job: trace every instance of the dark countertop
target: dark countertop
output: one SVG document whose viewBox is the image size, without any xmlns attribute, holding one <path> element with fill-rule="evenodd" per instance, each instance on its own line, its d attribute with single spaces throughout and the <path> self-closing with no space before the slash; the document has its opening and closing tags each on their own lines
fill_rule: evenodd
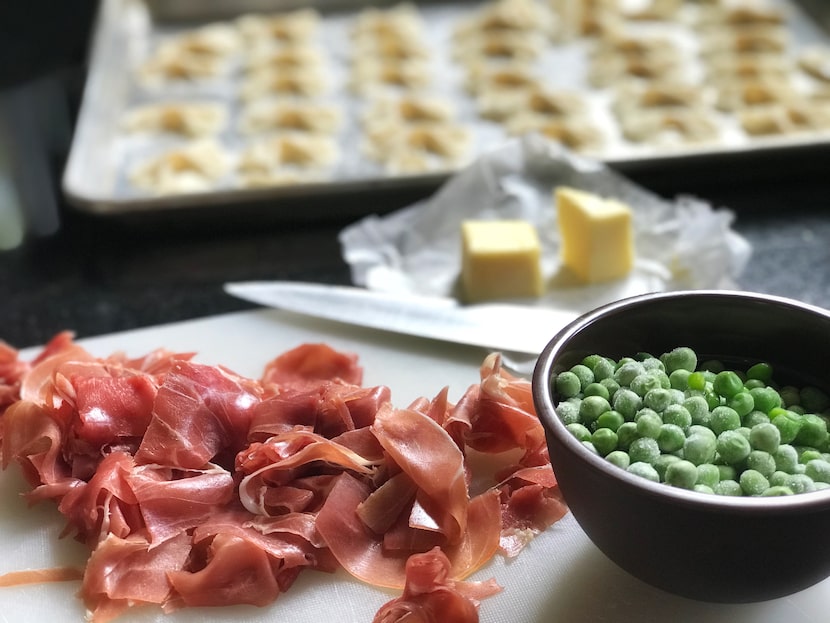
<svg viewBox="0 0 830 623">
<path fill-rule="evenodd" d="M 160 218 L 126 221 L 89 216 L 63 205 L 59 232 L 47 237 L 31 237 L 19 248 L 0 253 L 0 291 L 4 294 L 0 312 L 0 337 L 19 347 L 42 343 L 59 330 L 70 329 L 82 337 L 252 308 L 222 293 L 222 283 L 232 280 L 261 279 L 309 280 L 337 284 L 350 283 L 349 271 L 341 256 L 336 234 L 354 218 L 336 218 L 310 221 L 261 218 L 241 213 L 237 206 L 228 206 L 223 214 L 173 213 Z M 751 242 L 755 252 L 740 281 L 741 288 L 782 295 L 830 308 L 830 183 L 820 164 L 829 161 L 826 154 L 787 158 L 763 168 L 745 163 L 694 169 L 630 171 L 632 178 L 664 195 L 693 194 L 732 210 L 736 216 L 734 228 Z M 374 210 L 383 212 L 412 203 L 417 194 L 369 198 L 339 197 L 331 208 L 333 215 L 347 206 L 359 211 L 370 200 Z"/>
</svg>

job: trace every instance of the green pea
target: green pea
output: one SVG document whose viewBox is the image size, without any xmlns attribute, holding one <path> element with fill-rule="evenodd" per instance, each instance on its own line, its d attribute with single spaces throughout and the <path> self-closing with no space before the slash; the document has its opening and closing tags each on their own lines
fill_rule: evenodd
<svg viewBox="0 0 830 623">
<path fill-rule="evenodd" d="M 735 430 L 727 430 L 720 434 L 717 439 L 716 448 L 718 454 L 722 460 L 731 465 L 736 465 L 745 460 L 751 451 L 750 443 L 742 434 Z"/>
<path fill-rule="evenodd" d="M 625 421 L 622 415 L 618 412 L 610 409 L 599 416 L 596 421 L 597 428 L 606 428 L 616 432 Z"/>
<path fill-rule="evenodd" d="M 604 456 L 617 449 L 618 437 L 616 433 L 610 429 L 606 428 L 599 428 L 591 435 L 591 441 L 599 454 Z"/>
<path fill-rule="evenodd" d="M 712 438 L 708 436 L 700 434 L 691 434 L 684 440 L 683 453 L 685 458 L 696 465 L 713 462 L 716 450 L 716 441 Z"/>
<path fill-rule="evenodd" d="M 804 493 L 811 492 L 816 490 L 815 481 L 805 474 L 791 474 L 787 485 L 792 489 L 794 493 Z"/>
<path fill-rule="evenodd" d="M 625 452 L 620 450 L 614 450 L 605 456 L 606 460 L 616 466 L 623 469 L 627 469 L 630 464 L 630 459 L 629 455 Z"/>
<path fill-rule="evenodd" d="M 677 370 L 684 370 L 689 372 L 693 372 L 697 369 L 698 357 L 694 350 L 688 347 L 677 347 L 664 354 L 661 358 L 665 366 L 666 372 L 670 374 Z"/>
<path fill-rule="evenodd" d="M 759 423 L 751 428 L 749 440 L 751 447 L 756 450 L 761 450 L 770 453 L 775 453 L 781 442 L 781 438 L 779 429 L 771 423 Z"/>
<path fill-rule="evenodd" d="M 739 392 L 743 390 L 743 382 L 735 371 L 723 370 L 716 374 L 713 384 L 713 390 L 719 395 L 727 398 L 731 398 Z"/>
<path fill-rule="evenodd" d="M 794 493 L 790 487 L 786 486 L 771 486 L 760 495 L 764 497 L 784 496 L 793 495 Z"/>
<path fill-rule="evenodd" d="M 648 390 L 643 399 L 643 404 L 648 407 L 658 412 L 664 411 L 669 405 L 674 403 L 674 396 L 669 390 L 661 388 Z"/>
<path fill-rule="evenodd" d="M 710 426 L 713 432 L 718 435 L 727 430 L 735 430 L 741 427 L 741 419 L 738 413 L 732 408 L 728 406 L 717 406 L 711 413 Z"/>
<path fill-rule="evenodd" d="M 688 397 L 682 404 L 690 414 L 692 423 L 700 425 L 708 425 L 711 418 L 711 414 L 708 403 L 704 397 L 699 395 Z"/>
<path fill-rule="evenodd" d="M 777 470 L 769 477 L 770 487 L 779 486 L 788 486 L 790 475 L 786 472 Z"/>
<path fill-rule="evenodd" d="M 739 482 L 743 493 L 748 496 L 760 496 L 763 492 L 769 488 L 769 481 L 764 475 L 757 471 L 752 469 L 747 469 L 740 474 Z"/>
<path fill-rule="evenodd" d="M 563 401 L 556 406 L 555 411 L 562 422 L 566 425 L 579 422 L 579 404 L 577 403 L 567 401 Z"/>
<path fill-rule="evenodd" d="M 756 379 L 768 384 L 772 378 L 773 373 L 773 369 L 770 364 L 763 362 L 759 362 L 749 367 L 746 373 L 747 379 Z"/>
<path fill-rule="evenodd" d="M 661 451 L 665 453 L 674 452 L 683 448 L 686 438 L 683 429 L 676 425 L 672 424 L 661 424 L 656 438 Z"/>
<path fill-rule="evenodd" d="M 656 440 L 649 437 L 644 437 L 632 440 L 628 451 L 632 462 L 642 462 L 652 464 L 660 455 L 660 450 Z"/>
<path fill-rule="evenodd" d="M 595 382 L 589 384 L 585 389 L 583 393 L 585 397 L 592 396 L 600 396 L 607 400 L 610 398 L 610 394 L 607 388 L 600 383 Z"/>
<path fill-rule="evenodd" d="M 721 395 L 716 392 L 712 389 L 706 388 L 703 395 L 707 403 L 709 409 L 711 410 L 715 408 L 724 404 L 724 400 L 723 400 Z"/>
<path fill-rule="evenodd" d="M 599 456 L 599 454 L 595 447 L 591 441 L 582 441 L 581 443 L 584 448 L 593 454 Z"/>
<path fill-rule="evenodd" d="M 754 399 L 749 391 L 739 391 L 739 392 L 727 400 L 726 405 L 736 411 L 740 417 L 744 417 L 754 409 Z"/>
<path fill-rule="evenodd" d="M 649 408 L 643 408 L 635 416 L 635 422 L 637 425 L 637 432 L 639 437 L 650 437 L 656 439 L 658 436 L 663 422 L 659 415 Z"/>
<path fill-rule="evenodd" d="M 721 473 L 719 467 L 710 463 L 706 463 L 697 466 L 697 484 L 702 484 L 712 488 L 721 480 Z"/>
<path fill-rule="evenodd" d="M 706 379 L 704 373 L 699 371 L 697 371 L 690 374 L 687 380 L 687 385 L 689 390 L 694 390 L 703 391 L 706 387 Z"/>
<path fill-rule="evenodd" d="M 632 421 L 625 422 L 618 428 L 616 432 L 618 436 L 618 447 L 622 450 L 628 450 L 633 441 L 638 438 L 637 429 L 637 425 Z"/>
<path fill-rule="evenodd" d="M 580 363 L 585 366 L 592 370 L 596 365 L 600 361 L 604 359 L 601 355 L 597 354 L 592 354 L 583 358 Z"/>
<path fill-rule="evenodd" d="M 633 360 L 623 364 L 616 369 L 614 375 L 614 379 L 622 386 L 629 386 L 636 377 L 645 372 L 645 369 L 642 363 Z"/>
<path fill-rule="evenodd" d="M 692 489 L 697 482 L 698 474 L 696 465 L 686 459 L 671 463 L 667 468 L 665 474 L 665 482 L 672 486 L 688 489 Z"/>
<path fill-rule="evenodd" d="M 590 368 L 582 364 L 578 364 L 574 366 L 569 370 L 579 378 L 581 391 L 582 391 L 595 380 L 593 372 Z"/>
<path fill-rule="evenodd" d="M 595 365 L 591 368 L 594 374 L 595 381 L 601 382 L 602 380 L 609 379 L 613 380 L 615 366 L 612 360 L 600 357 L 596 362 Z"/>
<path fill-rule="evenodd" d="M 645 352 L 641 360 L 645 369 L 648 371 L 652 371 L 665 372 L 665 367 L 663 363 L 660 358 L 656 357 Z"/>
<path fill-rule="evenodd" d="M 827 440 L 828 434 L 827 422 L 819 416 L 811 413 L 805 413 L 801 418 L 801 424 L 794 440 L 795 443 L 817 447 L 821 445 Z"/>
<path fill-rule="evenodd" d="M 743 425 L 751 429 L 757 424 L 766 423 L 770 423 L 770 419 L 767 414 L 757 410 L 753 410 L 744 416 L 742 421 Z"/>
<path fill-rule="evenodd" d="M 731 465 L 725 464 L 717 464 L 716 467 L 719 473 L 718 481 L 725 480 L 736 480 L 737 476 L 737 471 L 735 467 Z"/>
<path fill-rule="evenodd" d="M 768 479 L 776 470 L 776 464 L 774 458 L 770 453 L 758 450 L 751 451 L 746 460 L 746 464 L 747 468 L 758 472 Z"/>
<path fill-rule="evenodd" d="M 592 434 L 590 430 L 581 423 L 573 423 L 567 425 L 566 428 L 575 438 L 582 442 L 589 441 L 591 440 Z"/>
<path fill-rule="evenodd" d="M 630 389 L 622 388 L 614 394 L 613 406 L 614 410 L 618 411 L 627 420 L 633 420 L 635 413 L 642 407 L 642 398 Z"/>
<path fill-rule="evenodd" d="M 802 425 L 802 416 L 788 409 L 780 408 L 775 408 L 770 413 L 771 423 L 779 429 L 782 443 L 790 443 L 795 440 Z"/>
<path fill-rule="evenodd" d="M 671 454 L 662 454 L 654 461 L 653 466 L 658 473 L 661 481 L 665 481 L 665 474 L 669 465 L 675 462 L 682 460 L 681 457 Z"/>
<path fill-rule="evenodd" d="M 751 378 L 744 381 L 744 389 L 749 390 L 757 388 L 766 387 L 766 384 L 762 381 L 758 379 L 751 379 Z"/>
<path fill-rule="evenodd" d="M 669 376 L 670 387 L 684 391 L 688 388 L 688 379 L 691 374 L 688 370 L 682 369 L 676 369 Z"/>
<path fill-rule="evenodd" d="M 754 404 L 754 408 L 764 413 L 769 414 L 772 409 L 781 406 L 782 402 L 781 396 L 774 388 L 765 386 L 750 389 L 749 392 L 753 399 Z"/>
<path fill-rule="evenodd" d="M 735 480 L 720 480 L 713 488 L 714 493 L 718 495 L 733 496 L 743 496 L 743 491 L 741 485 Z"/>
<path fill-rule="evenodd" d="M 660 482 L 659 476 L 653 466 L 645 462 L 632 462 L 627 469 L 628 472 L 647 479 L 653 482 Z"/>
<path fill-rule="evenodd" d="M 701 493 L 710 494 L 714 494 L 713 488 L 707 485 L 703 484 L 696 484 L 693 488 L 694 491 Z"/>
<path fill-rule="evenodd" d="M 798 459 L 798 454 L 796 450 L 792 445 L 786 444 L 781 444 L 776 451 L 772 453 L 776 463 L 776 469 L 793 475 L 799 462 Z"/>
<path fill-rule="evenodd" d="M 613 398 L 618 390 L 620 389 L 620 385 L 611 377 L 607 377 L 600 380 L 600 384 L 604 386 L 608 390 L 609 394 L 609 400 L 613 400 Z"/>
<path fill-rule="evenodd" d="M 579 411 L 583 424 L 588 424 L 593 422 L 602 414 L 611 410 L 611 406 L 607 400 L 600 396 L 588 396 L 582 400 Z"/>
<path fill-rule="evenodd" d="M 555 381 L 555 392 L 560 396 L 566 398 L 578 395 L 581 391 L 581 384 L 578 376 L 570 371 L 563 371 L 556 376 Z"/>
<path fill-rule="evenodd" d="M 630 389 L 635 392 L 638 396 L 645 397 L 651 390 L 658 389 L 662 389 L 662 384 L 660 378 L 655 374 L 648 372 L 636 376 L 630 384 Z"/>
<path fill-rule="evenodd" d="M 830 463 L 822 459 L 815 459 L 810 461 L 806 464 L 805 475 L 811 478 L 815 482 L 830 483 Z"/>
<path fill-rule="evenodd" d="M 692 423 L 692 417 L 688 409 L 684 406 L 680 404 L 671 404 L 662 412 L 662 419 L 665 424 L 672 424 L 679 427 L 684 431 L 687 430 Z"/>
</svg>

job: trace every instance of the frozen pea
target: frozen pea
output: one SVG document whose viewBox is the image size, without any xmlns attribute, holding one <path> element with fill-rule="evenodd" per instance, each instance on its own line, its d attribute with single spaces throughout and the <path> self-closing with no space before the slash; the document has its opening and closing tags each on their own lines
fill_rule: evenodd
<svg viewBox="0 0 830 623">
<path fill-rule="evenodd" d="M 735 430 L 741 427 L 741 419 L 738 413 L 732 408 L 728 406 L 719 406 L 711 411 L 710 427 L 717 436 L 727 430 Z"/>
<path fill-rule="evenodd" d="M 788 408 L 792 406 L 800 404 L 800 392 L 796 387 L 789 385 L 780 388 L 779 391 L 783 407 Z"/>
<path fill-rule="evenodd" d="M 749 442 L 753 449 L 760 450 L 770 453 L 774 453 L 778 448 L 781 442 L 780 432 L 777 427 L 770 423 L 758 423 L 750 429 L 750 433 Z"/>
<path fill-rule="evenodd" d="M 610 395 L 608 388 L 597 382 L 593 382 L 588 385 L 583 392 L 585 397 L 592 396 L 600 396 L 607 400 L 609 399 Z"/>
<path fill-rule="evenodd" d="M 595 380 L 593 372 L 590 368 L 582 364 L 577 364 L 570 369 L 571 372 L 576 375 L 580 382 L 580 387 L 582 391 Z"/>
<path fill-rule="evenodd" d="M 744 494 L 748 496 L 759 496 L 770 486 L 768 480 L 764 475 L 757 471 L 752 469 L 747 469 L 740 474 L 739 483 Z"/>
<path fill-rule="evenodd" d="M 737 431 L 733 430 L 727 430 L 720 434 L 717 439 L 716 447 L 718 454 L 723 461 L 730 465 L 735 465 L 745 460 L 751 451 L 751 447 L 749 441 Z"/>
<path fill-rule="evenodd" d="M 614 410 L 609 410 L 599 416 L 596 421 L 597 428 L 607 428 L 615 432 L 616 432 L 625 421 L 622 415 L 618 412 Z"/>
<path fill-rule="evenodd" d="M 591 435 L 591 441 L 598 453 L 602 456 L 606 456 L 611 452 L 617 449 L 618 439 L 617 434 L 609 428 L 599 428 Z"/>
<path fill-rule="evenodd" d="M 627 469 L 628 472 L 655 482 L 660 482 L 659 476 L 653 466 L 646 462 L 632 462 Z"/>
<path fill-rule="evenodd" d="M 668 465 L 665 474 L 665 482 L 672 486 L 687 489 L 692 489 L 697 482 L 698 473 L 697 468 L 693 463 L 687 460 L 679 460 Z"/>
<path fill-rule="evenodd" d="M 753 379 L 749 378 L 744 381 L 744 386 L 746 390 L 750 390 L 755 388 L 764 387 L 767 385 L 764 382 L 758 379 Z"/>
<path fill-rule="evenodd" d="M 576 374 L 570 371 L 563 371 L 557 375 L 554 383 L 555 385 L 555 392 L 560 396 L 566 398 L 578 395 L 581 391 L 581 386 L 580 381 Z"/>
<path fill-rule="evenodd" d="M 776 470 L 769 478 L 770 486 L 788 486 L 790 476 L 787 472 Z"/>
<path fill-rule="evenodd" d="M 744 426 L 751 428 L 758 424 L 765 423 L 769 423 L 770 420 L 767 414 L 758 410 L 754 410 L 744 416 L 742 421 Z"/>
<path fill-rule="evenodd" d="M 701 493 L 714 494 L 714 490 L 710 486 L 703 484 L 696 484 L 693 488 L 694 491 Z"/>
<path fill-rule="evenodd" d="M 667 408 L 669 404 L 673 404 L 674 400 L 674 396 L 669 390 L 661 388 L 656 388 L 648 391 L 643 398 L 643 404 L 648 407 L 658 412 L 662 412 Z"/>
<path fill-rule="evenodd" d="M 704 390 L 703 396 L 705 399 L 710 410 L 715 408 L 724 404 L 724 400 L 718 393 L 711 389 L 706 388 L 708 389 Z"/>
<path fill-rule="evenodd" d="M 830 489 L 830 483 L 820 482 L 816 482 L 814 483 L 815 489 L 816 491 L 828 489 Z"/>
<path fill-rule="evenodd" d="M 630 389 L 622 388 L 614 394 L 613 406 L 614 410 L 620 412 L 626 420 L 633 420 L 635 413 L 642 407 L 642 398 Z"/>
<path fill-rule="evenodd" d="M 620 389 L 620 385 L 611 377 L 607 377 L 600 380 L 600 384 L 607 388 L 609 395 L 609 400 L 612 400 L 616 393 Z"/>
<path fill-rule="evenodd" d="M 739 392 L 727 400 L 726 405 L 736 411 L 740 417 L 744 417 L 754 409 L 754 400 L 749 391 L 739 391 Z"/>
<path fill-rule="evenodd" d="M 719 473 L 719 480 L 735 480 L 737 476 L 737 471 L 735 467 L 731 465 L 725 464 L 717 464 L 716 467 Z"/>
<path fill-rule="evenodd" d="M 716 374 L 713 384 L 713 390 L 718 394 L 726 398 L 731 398 L 743 389 L 743 382 L 736 372 L 729 370 L 722 370 Z"/>
<path fill-rule="evenodd" d="M 687 386 L 688 390 L 692 390 L 703 391 L 706 387 L 706 378 L 703 372 L 697 371 L 689 375 L 687 382 Z"/>
<path fill-rule="evenodd" d="M 590 441 L 592 435 L 591 431 L 587 427 L 580 423 L 567 424 L 566 428 L 575 438 L 582 442 L 586 441 Z"/>
<path fill-rule="evenodd" d="M 739 428 L 735 429 L 735 430 L 743 436 L 749 441 L 751 429 L 745 426 L 740 426 Z"/>
<path fill-rule="evenodd" d="M 635 377 L 632 381 L 629 386 L 631 390 L 641 397 L 645 397 L 651 390 L 658 389 L 662 389 L 662 384 L 659 377 L 655 374 L 650 372 L 646 372 Z"/>
<path fill-rule="evenodd" d="M 600 382 L 606 379 L 613 379 L 614 371 L 615 367 L 613 362 L 606 358 L 601 357 L 596 362 L 592 369 L 596 381 Z"/>
<path fill-rule="evenodd" d="M 692 423 L 692 417 L 688 409 L 681 404 L 671 404 L 662 412 L 662 419 L 665 424 L 672 424 L 679 427 L 683 430 L 687 430 Z"/>
<path fill-rule="evenodd" d="M 615 450 L 606 455 L 606 460 L 614 465 L 623 469 L 627 469 L 630 464 L 630 459 L 629 455 L 625 452 L 620 450 Z"/>
<path fill-rule="evenodd" d="M 776 470 L 776 466 L 774 458 L 770 453 L 758 450 L 751 451 L 746 460 L 746 466 L 747 468 L 761 473 L 764 477 L 769 478 Z"/>
<path fill-rule="evenodd" d="M 805 475 L 811 478 L 815 482 L 830 483 L 830 464 L 822 459 L 813 459 L 806 464 Z"/>
<path fill-rule="evenodd" d="M 682 369 L 677 369 L 669 374 L 670 387 L 674 389 L 685 391 L 688 387 L 688 379 L 691 374 L 688 370 Z"/>
<path fill-rule="evenodd" d="M 805 465 L 811 461 L 821 459 L 821 453 L 813 448 L 796 448 L 799 453 L 799 463 Z"/>
<path fill-rule="evenodd" d="M 716 442 L 714 438 L 701 434 L 691 434 L 684 440 L 683 453 L 685 459 L 697 465 L 712 462 L 714 458 L 716 450 Z"/>
<path fill-rule="evenodd" d="M 671 454 L 662 454 L 654 461 L 653 466 L 658 473 L 661 481 L 665 481 L 665 473 L 669 465 L 675 462 L 682 460 L 681 457 Z"/>
<path fill-rule="evenodd" d="M 600 396 L 588 396 L 582 400 L 579 411 L 579 414 L 583 424 L 588 424 L 593 422 L 601 415 L 606 412 L 611 410 L 611 406 L 607 400 Z"/>
<path fill-rule="evenodd" d="M 718 495 L 733 496 L 743 496 L 743 491 L 739 483 L 735 480 L 720 480 L 713 488 L 714 493 Z"/>
<path fill-rule="evenodd" d="M 659 426 L 659 431 L 656 438 L 660 449 L 663 453 L 669 453 L 674 452 L 683 448 L 686 438 L 683 429 L 676 425 L 665 423 Z"/>
<path fill-rule="evenodd" d="M 795 473 L 798 462 L 798 453 L 792 445 L 788 444 L 781 444 L 773 454 L 773 458 L 775 459 L 777 470 L 783 471 L 789 474 Z"/>
<path fill-rule="evenodd" d="M 636 377 L 645 372 L 645 369 L 642 363 L 632 360 L 622 364 L 614 371 L 614 379 L 622 386 L 629 386 Z"/>
<path fill-rule="evenodd" d="M 682 370 L 690 372 L 694 372 L 697 367 L 698 360 L 697 355 L 693 349 L 681 346 L 675 348 L 664 354 L 661 358 L 667 373 L 671 373 L 678 370 Z"/>
<path fill-rule="evenodd" d="M 765 362 L 758 362 L 747 369 L 746 375 L 748 379 L 753 379 L 761 381 L 768 384 L 772 378 L 773 370 L 772 366 Z"/>
<path fill-rule="evenodd" d="M 710 422 L 711 414 L 708 403 L 704 397 L 699 395 L 687 397 L 682 404 L 690 414 L 692 424 L 706 425 Z"/>
<path fill-rule="evenodd" d="M 593 370 L 598 361 L 602 360 L 604 358 L 598 354 L 591 354 L 584 357 L 580 363 L 585 366 Z"/>
<path fill-rule="evenodd" d="M 645 354 L 646 356 L 642 358 L 642 363 L 644 367 L 647 371 L 652 371 L 665 372 L 665 367 L 663 363 L 660 358 L 654 356 L 649 354 Z"/>
<path fill-rule="evenodd" d="M 817 447 L 821 445 L 827 440 L 828 434 L 827 424 L 825 420 L 819 416 L 811 413 L 807 413 L 801 416 L 801 424 L 795 438 L 795 443 Z"/>
<path fill-rule="evenodd" d="M 811 492 L 816 490 L 815 483 L 810 477 L 805 474 L 791 474 L 787 486 L 792 489 L 794 493 L 802 493 Z"/>
<path fill-rule="evenodd" d="M 805 386 L 799 391 L 800 404 L 805 408 L 807 412 L 815 413 L 823 411 L 830 406 L 830 396 L 820 389 L 814 386 Z"/>
<path fill-rule="evenodd" d="M 628 451 L 632 462 L 642 462 L 650 464 L 654 462 L 660 455 L 660 450 L 656 440 L 649 437 L 642 437 L 631 442 Z"/>
<path fill-rule="evenodd" d="M 640 437 L 646 437 L 657 438 L 659 434 L 663 422 L 659 415 L 651 409 L 641 409 L 635 416 L 635 422 L 637 425 L 637 432 Z"/>
<path fill-rule="evenodd" d="M 628 451 L 631 444 L 634 440 L 638 438 L 637 429 L 637 425 L 632 421 L 628 422 L 624 422 L 617 430 L 618 440 L 618 447 L 622 450 Z"/>
<path fill-rule="evenodd" d="M 694 424 L 690 426 L 687 432 L 687 436 L 696 435 L 700 435 L 709 438 L 714 441 L 717 437 L 713 431 L 709 427 Z"/>
<path fill-rule="evenodd" d="M 563 401 L 556 406 L 556 412 L 560 419 L 566 426 L 570 424 L 579 422 L 579 404 L 577 403 L 567 401 Z"/>
<path fill-rule="evenodd" d="M 771 387 L 765 386 L 763 387 L 753 388 L 749 390 L 750 394 L 753 398 L 754 408 L 768 414 L 773 408 L 780 407 L 782 403 L 781 397 L 775 389 Z"/>
<path fill-rule="evenodd" d="M 771 423 L 779 429 L 782 443 L 790 443 L 795 440 L 801 425 L 801 416 L 789 409 L 775 408 L 770 413 Z"/>
<path fill-rule="evenodd" d="M 793 490 L 787 486 L 778 486 L 772 485 L 762 493 L 761 496 L 765 497 L 786 496 L 794 494 Z"/>
<path fill-rule="evenodd" d="M 709 463 L 704 463 L 696 467 L 697 471 L 697 484 L 700 484 L 712 487 L 720 481 L 720 471 L 717 465 Z"/>
</svg>

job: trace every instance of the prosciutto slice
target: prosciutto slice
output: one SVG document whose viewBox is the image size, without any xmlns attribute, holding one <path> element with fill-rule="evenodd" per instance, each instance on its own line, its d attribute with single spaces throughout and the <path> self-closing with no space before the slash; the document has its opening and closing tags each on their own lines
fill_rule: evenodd
<svg viewBox="0 0 830 623">
<path fill-rule="evenodd" d="M 0 342 L 0 425 L 3 468 L 18 464 L 31 488 L 27 495 L 31 502 L 53 501 L 66 520 L 65 531 L 88 546 L 90 553 L 79 592 L 93 623 L 108 623 L 136 605 L 154 604 L 167 613 L 183 608 L 247 604 L 265 607 L 290 588 L 304 569 L 332 572 L 341 568 L 365 582 L 403 592 L 378 610 L 376 623 L 451 621 L 476 623 L 481 600 L 502 590 L 494 581 L 470 582 L 465 579 L 499 553 L 511 557 L 566 512 L 549 460 L 543 430 L 533 410 L 529 383 L 504 371 L 498 353 L 485 358 L 477 381 L 453 404 L 447 387 L 398 409 L 387 386 L 362 387 L 363 370 L 354 354 L 338 352 L 325 344 L 303 344 L 272 359 L 258 379 L 243 377 L 224 367 L 194 362 L 192 354 L 157 349 L 137 358 L 118 353 L 99 359 L 74 342 L 70 333 L 60 333 L 32 361 L 21 361 L 18 351 Z M 485 469 L 481 456 L 492 456 L 498 468 Z M 45 572 L 44 579 L 64 576 Z"/>
</svg>

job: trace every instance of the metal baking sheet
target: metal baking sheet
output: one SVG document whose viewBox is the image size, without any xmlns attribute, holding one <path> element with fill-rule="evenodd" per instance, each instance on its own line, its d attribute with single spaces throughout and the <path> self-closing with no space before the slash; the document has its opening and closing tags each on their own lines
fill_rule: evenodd
<svg viewBox="0 0 830 623">
<path fill-rule="evenodd" d="M 499 144 L 509 135 L 502 125 L 482 118 L 465 82 L 465 73 L 452 54 L 453 33 L 460 23 L 492 2 L 455 1 L 414 5 L 425 26 L 423 33 L 430 56 L 431 94 L 453 106 L 455 120 L 470 131 L 471 143 L 465 159 L 435 170 L 401 173 L 367 158 L 362 147 L 366 98 L 347 87 L 351 56 L 350 30 L 366 4 L 350 4 L 349 0 L 311 7 L 321 15 L 315 42 L 325 54 L 333 85 L 324 98 L 342 113 L 342 125 L 333 137 L 339 152 L 335 162 L 316 178 L 252 188 L 241 186 L 233 164 L 210 187 L 191 192 L 153 193 L 136 187 L 130 177 L 142 161 L 184 144 L 186 139 L 160 135 L 137 135 L 124 130 L 124 114 L 142 103 L 189 100 L 212 101 L 227 109 L 227 124 L 214 138 L 230 163 L 237 162 L 241 152 L 255 137 L 245 136 L 237 129 L 242 108 L 239 97 L 241 80 L 237 57 L 231 59 L 231 69 L 215 79 L 149 87 L 137 78 L 138 70 L 161 43 L 209 24 L 235 25 L 231 15 L 218 12 L 229 5 L 218 0 L 204 4 L 215 12 L 200 16 L 192 11 L 199 4 L 169 2 L 176 20 L 159 20 L 158 3 L 135 0 L 102 0 L 91 53 L 89 75 L 63 183 L 66 198 L 79 209 L 105 215 L 164 210 L 184 206 L 204 206 L 293 197 L 331 196 L 348 192 L 435 185 L 475 155 Z M 830 132 L 803 132 L 779 136 L 751 137 L 741 131 L 733 116 L 717 113 L 721 139 L 711 144 L 635 144 L 625 139 L 614 119 L 612 90 L 591 88 L 587 80 L 590 41 L 585 37 L 548 44 L 534 67 L 549 88 L 575 91 L 585 95 L 590 118 L 603 135 L 602 145 L 585 153 L 611 164 L 633 164 L 769 150 L 779 151 L 829 143 Z M 791 62 L 806 45 L 830 44 L 828 34 L 793 2 L 770 0 L 769 4 L 786 11 L 789 42 L 786 54 Z M 688 23 L 633 25 L 632 33 L 671 35 L 683 46 L 695 46 L 693 30 Z M 830 85 L 809 84 L 830 101 Z M 683 11 L 699 10 L 705 3 L 685 3 Z M 798 75 L 792 79 L 808 85 L 806 76 Z"/>
</svg>

